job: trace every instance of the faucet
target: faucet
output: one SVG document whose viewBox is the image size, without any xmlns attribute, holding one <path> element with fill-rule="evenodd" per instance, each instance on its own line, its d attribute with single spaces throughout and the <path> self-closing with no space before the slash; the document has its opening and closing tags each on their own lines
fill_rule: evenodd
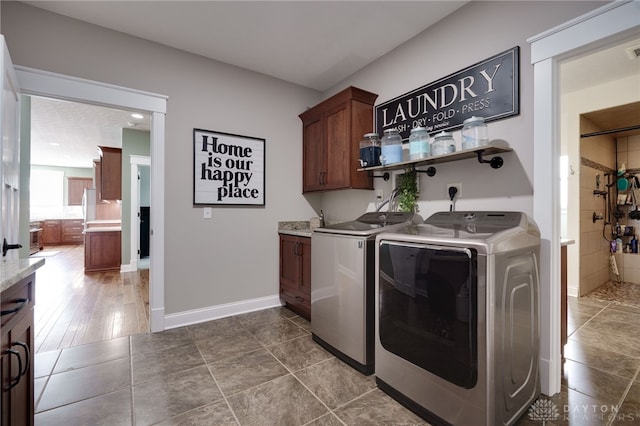
<svg viewBox="0 0 640 426">
<path fill-rule="evenodd" d="M 388 204 L 389 205 L 387 209 L 388 213 L 390 211 L 395 212 L 397 208 L 397 198 L 399 190 L 400 189 L 396 188 L 392 190 L 388 199 L 381 203 L 375 211 L 378 212 L 386 205 Z"/>
</svg>

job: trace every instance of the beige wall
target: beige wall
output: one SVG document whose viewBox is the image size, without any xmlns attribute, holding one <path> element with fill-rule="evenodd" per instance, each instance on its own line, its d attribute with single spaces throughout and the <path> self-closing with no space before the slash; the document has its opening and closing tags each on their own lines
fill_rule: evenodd
<svg viewBox="0 0 640 426">
<path fill-rule="evenodd" d="M 603 237 L 603 226 L 607 220 L 605 204 L 610 200 L 606 197 L 594 195 L 593 192 L 596 188 L 596 175 L 600 176 L 600 190 L 606 190 L 607 179 L 605 175 L 615 173 L 616 167 L 616 142 L 614 137 L 606 135 L 581 139 L 580 146 L 581 163 L 580 168 L 580 263 L 579 296 L 584 295 L 608 281 L 609 277 L 609 244 Z M 602 130 L 582 116 L 580 129 L 581 133 L 588 133 Z M 593 222 L 593 212 L 603 215 L 604 219 Z M 607 237 L 610 238 L 611 229 L 608 225 L 606 229 Z M 615 191 L 611 191 L 612 198 L 615 198 Z M 614 182 L 615 176 L 611 176 L 610 182 Z"/>
<path fill-rule="evenodd" d="M 234 67 L 36 9 L 21 3 L 2 2 L 2 28 L 15 64 L 168 95 L 166 122 L 166 198 L 165 297 L 167 314 L 175 313 L 277 294 L 278 278 L 277 222 L 283 220 L 306 220 L 323 208 L 328 220 L 351 219 L 373 206 L 374 192 L 350 190 L 307 196 L 301 196 L 301 127 L 298 114 L 326 97 L 351 84 L 379 94 L 380 103 L 438 79 L 515 46 L 520 46 L 520 115 L 489 124 L 490 138 L 506 140 L 515 150 L 506 155 L 504 168 L 496 170 L 471 160 L 439 166 L 436 177 L 421 176 L 419 204 L 424 217 L 438 210 L 448 209 L 446 183 L 462 182 L 462 195 L 457 209 L 496 209 L 519 210 L 532 214 L 533 132 L 533 75 L 527 38 L 599 7 L 603 3 L 587 1 L 549 2 L 469 2 L 447 18 L 323 94 Z M 195 127 L 266 138 L 266 208 L 216 208 L 210 221 L 203 221 L 201 209 L 192 207 L 192 131 Z M 388 192 L 391 184 L 377 179 L 376 186 Z"/>
</svg>

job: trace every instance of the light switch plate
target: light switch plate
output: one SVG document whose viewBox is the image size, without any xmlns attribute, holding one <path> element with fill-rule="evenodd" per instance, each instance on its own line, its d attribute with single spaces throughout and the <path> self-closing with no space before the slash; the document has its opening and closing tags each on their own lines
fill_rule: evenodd
<svg viewBox="0 0 640 426">
<path fill-rule="evenodd" d="M 203 218 L 206 219 L 211 219 L 212 217 L 212 208 L 210 207 L 207 207 L 203 208 Z"/>
</svg>

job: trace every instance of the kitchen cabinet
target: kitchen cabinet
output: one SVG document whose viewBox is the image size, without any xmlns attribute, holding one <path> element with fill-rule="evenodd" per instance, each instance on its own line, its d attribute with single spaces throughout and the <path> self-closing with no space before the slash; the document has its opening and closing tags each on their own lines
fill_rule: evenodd
<svg viewBox="0 0 640 426">
<path fill-rule="evenodd" d="M 110 270 L 119 270 L 121 263 L 121 230 L 95 231 L 88 231 L 84 234 L 85 250 L 85 272 L 103 271 Z"/>
<path fill-rule="evenodd" d="M 81 219 L 66 219 L 61 221 L 61 244 L 82 244 L 84 241 L 83 233 L 84 227 L 84 221 Z"/>
<path fill-rule="evenodd" d="M 299 115 L 303 125 L 303 192 L 321 191 L 350 188 L 359 189 L 373 189 L 373 178 L 367 174 L 359 173 L 359 143 L 364 134 L 373 131 L 373 105 L 377 95 L 354 87 L 350 87 Z"/>
<path fill-rule="evenodd" d="M 310 321 L 311 316 L 311 238 L 280 234 L 280 296 L 288 308 Z"/>
<path fill-rule="evenodd" d="M 100 189 L 97 196 L 101 200 L 122 200 L 122 149 L 116 148 L 99 146 L 98 150 L 100 155 L 100 166 L 95 170 L 99 171 Z"/>
<path fill-rule="evenodd" d="M 43 224 L 43 228 L 42 239 L 43 245 L 55 245 L 60 244 L 61 240 L 61 220 L 54 220 L 46 219 Z"/>
<path fill-rule="evenodd" d="M 69 177 L 67 180 L 67 185 L 68 205 L 82 205 L 82 200 L 85 188 L 93 188 L 93 178 L 77 177 Z"/>
<path fill-rule="evenodd" d="M 2 426 L 23 425 L 34 425 L 34 419 L 34 324 L 34 316 L 33 312 L 35 288 L 35 272 L 2 292 L 0 299 L 1 312 L 0 321 L 1 326 L 0 345 L 0 371 L 1 401 L 0 413 Z"/>
</svg>

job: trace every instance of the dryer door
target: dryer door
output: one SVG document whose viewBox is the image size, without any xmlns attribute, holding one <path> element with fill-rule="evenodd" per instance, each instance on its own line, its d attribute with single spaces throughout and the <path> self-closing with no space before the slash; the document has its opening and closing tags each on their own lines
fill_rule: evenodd
<svg viewBox="0 0 640 426">
<path fill-rule="evenodd" d="M 467 389 L 473 388 L 477 381 L 477 253 L 474 249 L 448 247 L 381 240 L 379 248 L 379 331 L 379 340 L 384 349 L 450 382 Z"/>
</svg>

